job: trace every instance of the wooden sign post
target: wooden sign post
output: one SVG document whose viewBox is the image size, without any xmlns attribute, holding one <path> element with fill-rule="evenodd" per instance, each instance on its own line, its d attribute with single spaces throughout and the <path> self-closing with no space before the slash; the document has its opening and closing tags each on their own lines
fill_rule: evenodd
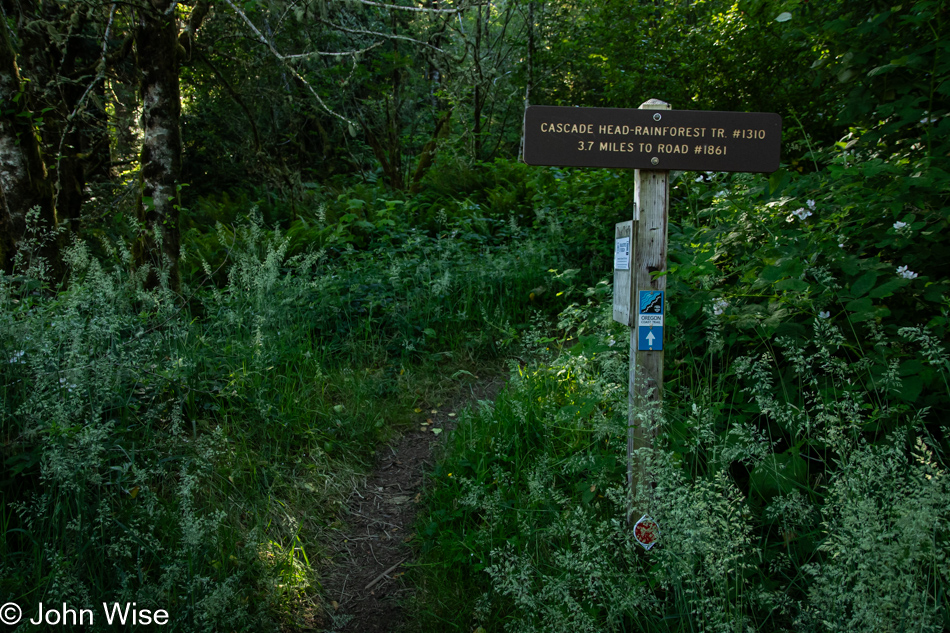
<svg viewBox="0 0 950 633">
<path fill-rule="evenodd" d="M 666 312 L 666 282 L 669 203 L 669 171 L 636 169 L 635 174 L 635 187 L 633 211 L 633 224 L 637 226 L 634 253 L 631 320 L 628 401 L 627 476 L 632 501 L 637 495 L 637 488 L 641 482 L 652 489 L 652 480 L 643 461 L 634 459 L 637 449 L 652 446 L 657 431 L 663 390 L 664 355 L 663 348 L 663 316 Z M 656 110 L 660 118 L 652 117 L 658 122 L 662 122 L 663 111 L 671 109 L 669 105 L 659 100 L 652 99 L 639 106 L 645 110 Z M 640 316 L 656 316 L 659 307 L 659 332 Z M 632 521 L 639 512 L 631 503 L 628 513 L 628 522 Z M 647 518 L 652 503 L 648 501 L 642 513 Z"/>
<path fill-rule="evenodd" d="M 630 327 L 630 361 L 628 402 L 627 475 L 631 501 L 627 519 L 644 514 L 633 526 L 635 537 L 648 550 L 656 542 L 660 528 L 649 515 L 653 482 L 645 462 L 635 458 L 638 449 L 652 447 L 659 426 L 663 386 L 665 316 L 667 312 L 666 285 L 669 208 L 669 170 L 771 172 L 779 168 L 782 117 L 769 113 L 675 111 L 663 102 L 652 98 L 636 109 L 529 106 L 524 115 L 524 161 L 533 165 L 628 168 L 636 169 L 632 220 L 615 225 L 614 280 L 614 319 Z M 646 508 L 633 508 L 638 486 L 644 488 Z"/>
</svg>

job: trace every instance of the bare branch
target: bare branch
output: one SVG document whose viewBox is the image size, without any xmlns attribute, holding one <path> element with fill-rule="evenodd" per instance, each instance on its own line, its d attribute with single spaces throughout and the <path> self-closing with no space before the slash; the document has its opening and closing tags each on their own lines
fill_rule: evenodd
<svg viewBox="0 0 950 633">
<path fill-rule="evenodd" d="M 358 0 L 361 4 L 378 7 L 418 12 L 437 13 L 450 13 L 452 14 L 461 12 L 463 8 L 447 9 L 434 9 L 422 7 L 414 7 L 374 2 L 370 0 Z"/>
<path fill-rule="evenodd" d="M 318 22 L 337 30 L 353 34 L 370 35 L 392 40 L 401 40 L 406 41 L 432 49 L 440 53 L 445 53 L 442 49 L 423 41 L 408 37 L 360 29 L 355 29 L 344 27 L 322 19 L 317 19 Z"/>
<path fill-rule="evenodd" d="M 352 56 L 358 56 L 375 48 L 383 44 L 383 42 L 377 42 L 363 49 L 354 51 L 338 52 L 325 52 L 317 51 L 309 53 L 286 55 L 282 56 L 282 59 L 288 60 L 293 59 L 301 59 L 316 56 L 337 56 L 341 57 Z"/>
<path fill-rule="evenodd" d="M 112 2 L 109 17 L 102 40 L 102 50 L 100 60 L 96 70 L 96 75 L 84 91 L 73 110 L 66 118 L 67 126 L 61 137 L 57 151 L 57 165 L 62 155 L 64 142 L 72 130 L 75 120 L 87 97 L 96 85 L 105 78 L 107 65 L 109 33 L 114 20 L 117 9 L 117 2 Z M 62 170 L 57 169 L 57 177 L 54 190 L 53 203 L 54 209 L 58 203 L 59 193 L 62 187 L 61 178 Z"/>
<path fill-rule="evenodd" d="M 285 19 L 296 6 L 300 0 L 294 0 L 290 2 L 278 18 L 277 23 L 275 27 L 275 32 L 280 30 L 283 23 Z"/>
<path fill-rule="evenodd" d="M 330 109 L 310 84 L 264 36 L 242 11 L 230 0 L 224 0 L 232 9 L 247 25 L 257 37 L 259 41 L 267 47 L 271 52 L 287 69 L 293 76 L 306 86 L 309 91 L 314 97 L 324 111 L 346 123 L 352 125 L 350 120 Z"/>
</svg>

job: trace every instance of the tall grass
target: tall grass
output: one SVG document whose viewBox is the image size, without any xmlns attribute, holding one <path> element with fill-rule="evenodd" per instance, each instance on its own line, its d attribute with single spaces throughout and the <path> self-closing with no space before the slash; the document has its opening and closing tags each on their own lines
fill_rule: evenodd
<svg viewBox="0 0 950 633">
<path fill-rule="evenodd" d="M 186 279 L 186 302 L 163 286 L 145 288 L 146 270 L 136 269 L 123 241 L 103 239 L 94 256 L 88 244 L 76 240 L 67 251 L 68 282 L 56 292 L 48 287 L 42 266 L 27 257 L 15 276 L 0 276 L 0 451 L 3 459 L 0 570 L 0 603 L 16 602 L 30 615 L 39 603 L 98 609 L 100 602 L 136 602 L 139 607 L 171 613 L 170 630 L 265 630 L 317 624 L 321 608 L 318 564 L 341 500 L 370 462 L 376 446 L 404 426 L 413 408 L 446 386 L 446 375 L 490 357 L 516 337 L 535 308 L 528 295 L 563 263 L 555 242 L 510 225 L 498 236 L 464 231 L 468 219 L 433 236 L 404 227 L 405 239 L 378 249 L 312 250 L 291 255 L 291 238 L 268 227 L 253 210 L 248 219 L 230 229 L 219 224 L 216 240 L 229 249 L 225 277 L 216 288 L 198 285 L 216 274 L 193 245 L 185 244 L 193 274 Z"/>
<path fill-rule="evenodd" d="M 820 173 L 797 179 L 779 173 L 768 182 L 748 176 L 677 178 L 673 193 L 688 210 L 674 208 L 670 231 L 665 389 L 660 437 L 652 450 L 640 449 L 655 478 L 655 488 L 637 501 L 660 523 L 660 544 L 646 553 L 634 540 L 625 520 L 626 331 L 612 321 L 606 283 L 591 288 L 534 340 L 578 342 L 567 351 L 550 342 L 527 359 L 497 403 L 468 413 L 433 475 L 428 514 L 418 525 L 423 561 L 416 573 L 422 590 L 416 609 L 422 630 L 473 629 L 519 631 L 942 631 L 950 627 L 950 486 L 946 458 L 950 437 L 945 411 L 950 401 L 946 270 L 914 251 L 915 240 L 935 240 L 948 221 L 929 190 L 914 199 L 897 173 L 868 185 L 854 165 L 833 157 L 834 183 Z M 918 200 L 921 207 L 911 215 L 881 192 Z"/>
<path fill-rule="evenodd" d="M 666 429 L 679 427 L 681 437 L 669 435 L 649 455 L 656 481 L 649 512 L 661 525 L 661 545 L 646 553 L 638 546 L 626 522 L 625 453 L 626 393 L 622 339 L 610 347 L 608 337 L 622 337 L 606 328 L 603 337 L 590 336 L 577 350 L 519 369 L 495 405 L 486 403 L 464 415 L 443 462 L 433 472 L 428 514 L 418 526 L 424 558 L 417 572 L 423 593 L 417 608 L 422 630 L 445 630 L 445 620 L 460 628 L 519 631 L 738 631 L 943 630 L 946 623 L 950 513 L 950 482 L 938 443 L 921 424 L 921 412 L 904 412 L 897 421 L 902 430 L 875 444 L 858 430 L 874 420 L 874 410 L 861 403 L 815 398 L 801 409 L 776 400 L 775 367 L 769 359 L 740 358 L 734 365 L 740 393 L 753 394 L 759 414 L 800 426 L 801 433 L 814 433 L 828 449 L 827 462 L 818 461 L 800 445 L 787 449 L 755 423 L 733 420 L 724 431 L 710 412 L 710 389 L 694 391 L 695 401 L 678 396 L 667 412 Z M 825 367 L 815 358 L 798 367 L 803 376 L 822 378 L 841 369 L 831 380 L 842 391 L 857 379 L 854 370 Z"/>
</svg>

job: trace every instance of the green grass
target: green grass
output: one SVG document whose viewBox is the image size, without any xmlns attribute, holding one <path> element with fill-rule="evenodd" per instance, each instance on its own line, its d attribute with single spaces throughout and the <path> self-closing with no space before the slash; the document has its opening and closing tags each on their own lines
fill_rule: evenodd
<svg viewBox="0 0 950 633">
<path fill-rule="evenodd" d="M 939 173 L 915 198 L 926 211 L 911 217 L 894 205 L 892 195 L 910 196 L 898 167 L 874 171 L 875 182 L 862 181 L 860 168 L 835 161 L 829 171 L 796 178 L 777 173 L 770 181 L 744 176 L 676 180 L 670 232 L 665 386 L 661 433 L 653 451 L 643 451 L 657 482 L 651 500 L 637 499 L 661 525 L 661 544 L 646 554 L 633 541 L 625 520 L 626 338 L 611 318 L 607 283 L 576 292 L 556 323 L 524 341 L 580 341 L 568 350 L 536 344 L 495 406 L 468 413 L 433 475 L 427 513 L 418 526 L 421 563 L 415 574 L 421 591 L 415 606 L 417 630 L 521 631 L 942 631 L 949 627 L 950 481 L 947 474 L 948 428 L 947 279 L 940 255 L 920 258 L 946 226 L 948 209 L 932 206 Z"/>
<path fill-rule="evenodd" d="M 70 283 L 53 292 L 36 269 L 0 279 L 0 432 L 2 438 L 0 598 L 33 610 L 38 602 L 84 605 L 124 600 L 175 614 L 169 630 L 269 630 L 315 624 L 321 608 L 319 567 L 341 500 L 371 463 L 377 446 L 406 428 L 413 409 L 441 399 L 460 377 L 476 372 L 519 338 L 536 307 L 530 292 L 550 281 L 549 269 L 564 267 L 556 242 L 505 222 L 494 232 L 495 221 L 462 219 L 435 235 L 402 226 L 397 237 L 364 250 L 349 247 L 292 252 L 292 239 L 267 225 L 253 211 L 248 220 L 186 244 L 185 302 L 164 288 L 146 289 L 122 241 L 103 239 L 97 255 L 79 241 L 69 251 Z M 203 247 L 226 251 L 216 270 L 199 258 Z"/>
<path fill-rule="evenodd" d="M 806 409 L 784 408 L 779 395 L 803 386 L 792 382 L 774 387 L 775 365 L 746 358 L 733 363 L 737 390 L 723 402 L 709 388 L 669 396 L 661 440 L 648 455 L 657 482 L 652 501 L 638 500 L 661 525 L 661 545 L 646 553 L 634 542 L 626 521 L 625 453 L 626 389 L 623 355 L 594 335 L 555 358 L 547 357 L 518 369 L 496 403 L 464 414 L 446 455 L 432 474 L 427 513 L 417 525 L 421 562 L 415 572 L 420 591 L 415 608 L 417 630 L 469 630 L 544 631 L 839 630 L 847 625 L 863 630 L 941 630 L 945 626 L 950 485 L 939 442 L 921 421 L 926 412 L 905 412 L 894 419 L 901 431 L 872 444 L 878 414 L 869 401 L 823 400 L 821 395 L 805 396 Z M 802 360 L 798 370 L 805 383 L 827 381 L 845 393 L 856 369 L 841 373 L 820 353 Z M 769 428 L 796 414 L 802 422 L 797 447 L 787 450 Z M 695 384 L 701 385 L 706 370 L 696 366 Z M 814 445 L 827 446 L 823 462 Z"/>
<path fill-rule="evenodd" d="M 184 300 L 161 287 L 148 290 L 122 239 L 103 237 L 94 247 L 77 241 L 68 254 L 69 284 L 53 291 L 36 265 L 0 278 L 0 531 L 0 601 L 90 604 L 115 600 L 175 611 L 174 630 L 275 630 L 315 624 L 320 607 L 320 579 L 314 570 L 343 495 L 371 462 L 377 447 L 405 427 L 414 408 L 438 402 L 457 378 L 506 357 L 519 360 L 511 382 L 496 404 L 464 415 L 432 480 L 427 513 L 416 530 L 422 559 L 413 575 L 420 589 L 411 626 L 423 630 L 603 631 L 794 630 L 939 630 L 947 627 L 948 439 L 947 279 L 940 244 L 947 220 L 938 178 L 906 184 L 906 167 L 874 171 L 831 160 L 832 172 L 804 176 L 676 178 L 673 185 L 663 434 L 649 457 L 657 479 L 652 511 L 661 524 L 663 545 L 643 554 L 625 523 L 626 332 L 610 316 L 609 258 L 612 223 L 625 219 L 627 176 L 604 171 L 534 170 L 502 162 L 478 170 L 465 193 L 402 197 L 365 186 L 315 198 L 284 218 L 278 204 L 231 225 L 195 222 L 184 243 Z M 197 205 L 208 220 L 238 218 L 236 197 Z M 913 218 L 894 199 L 918 204 Z"/>
</svg>

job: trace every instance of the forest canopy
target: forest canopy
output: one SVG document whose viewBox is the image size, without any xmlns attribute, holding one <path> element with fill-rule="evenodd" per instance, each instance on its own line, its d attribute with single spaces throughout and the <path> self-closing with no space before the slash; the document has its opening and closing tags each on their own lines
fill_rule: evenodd
<svg viewBox="0 0 950 633">
<path fill-rule="evenodd" d="M 225 0 L 106 2 L 95 0 L 5 0 L 2 48 L 3 236 L 2 258 L 9 272 L 15 247 L 25 234 L 27 211 L 36 208 L 43 223 L 79 235 L 95 226 L 112 225 L 115 209 L 138 235 L 138 261 L 167 262 L 175 279 L 180 237 L 179 208 L 200 196 L 258 185 L 300 201 L 312 183 L 383 180 L 391 189 L 419 191 L 430 167 L 438 160 L 472 163 L 519 156 L 521 116 L 526 104 L 632 107 L 653 96 L 677 108 L 777 112 L 785 118 L 784 158 L 797 168 L 819 168 L 815 150 L 841 141 L 885 155 L 943 159 L 946 155 L 947 56 L 945 52 L 946 9 L 939 2 L 889 3 L 742 0 L 738 2 L 504 1 L 403 5 L 365 0 Z"/>
</svg>

